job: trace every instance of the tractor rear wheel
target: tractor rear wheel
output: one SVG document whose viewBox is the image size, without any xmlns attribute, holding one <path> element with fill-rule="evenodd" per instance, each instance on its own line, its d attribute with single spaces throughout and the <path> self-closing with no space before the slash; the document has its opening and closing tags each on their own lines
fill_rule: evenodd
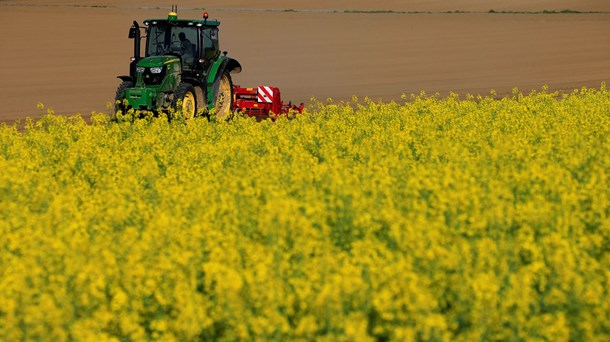
<svg viewBox="0 0 610 342">
<path fill-rule="evenodd" d="M 124 102 L 126 98 L 126 90 L 129 88 L 133 88 L 135 84 L 131 81 L 123 81 L 118 87 L 116 91 L 115 100 L 115 105 L 114 110 L 115 114 L 120 111 L 124 114 L 126 113 L 129 108 L 128 107 Z"/>
<path fill-rule="evenodd" d="M 187 83 L 180 83 L 176 91 L 175 98 L 174 109 L 181 112 L 183 117 L 188 120 L 194 117 L 197 111 L 197 103 L 196 94 L 195 90 L 193 86 Z M 181 101 L 180 107 L 178 107 L 178 103 Z"/>
<path fill-rule="evenodd" d="M 217 92 L 215 104 L 215 109 L 216 115 L 218 119 L 225 119 L 231 114 L 233 103 L 233 86 L 231 77 L 229 73 L 225 71 L 221 77 L 218 81 Z"/>
</svg>

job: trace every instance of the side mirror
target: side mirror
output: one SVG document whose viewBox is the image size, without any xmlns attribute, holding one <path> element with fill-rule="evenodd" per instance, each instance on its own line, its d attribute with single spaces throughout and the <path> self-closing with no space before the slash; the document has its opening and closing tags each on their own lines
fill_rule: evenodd
<svg viewBox="0 0 610 342">
<path fill-rule="evenodd" d="M 135 39 L 136 37 L 136 29 L 135 27 L 131 27 L 129 31 L 129 35 L 128 38 L 131 39 Z"/>
</svg>

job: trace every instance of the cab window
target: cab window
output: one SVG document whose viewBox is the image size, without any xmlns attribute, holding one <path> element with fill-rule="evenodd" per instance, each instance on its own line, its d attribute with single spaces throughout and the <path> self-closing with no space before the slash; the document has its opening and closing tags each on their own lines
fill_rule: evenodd
<svg viewBox="0 0 610 342">
<path fill-rule="evenodd" d="M 203 30 L 203 40 L 204 54 L 204 58 L 209 59 L 216 57 L 219 50 L 218 35 L 218 28 L 207 28 Z"/>
<path fill-rule="evenodd" d="M 147 56 L 157 56 L 171 54 L 177 54 L 183 57 L 183 59 L 193 59 L 197 56 L 198 48 L 197 29 L 192 27 L 186 27 L 168 26 L 156 25 L 149 28 L 147 44 Z"/>
</svg>

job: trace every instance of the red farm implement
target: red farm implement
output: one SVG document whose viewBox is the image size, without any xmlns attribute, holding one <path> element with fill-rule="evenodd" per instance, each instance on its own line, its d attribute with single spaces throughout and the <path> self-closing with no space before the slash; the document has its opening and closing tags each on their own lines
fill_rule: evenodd
<svg viewBox="0 0 610 342">
<path fill-rule="evenodd" d="M 289 114 L 290 112 L 301 113 L 304 107 L 303 103 L 297 106 L 290 103 L 284 104 L 281 99 L 281 94 L 279 88 L 268 86 L 260 86 L 256 88 L 242 88 L 236 85 L 233 90 L 234 94 L 233 109 L 235 111 L 241 112 L 249 116 L 254 117 L 258 120 L 263 120 L 268 118 L 272 118 L 276 115 Z"/>
</svg>

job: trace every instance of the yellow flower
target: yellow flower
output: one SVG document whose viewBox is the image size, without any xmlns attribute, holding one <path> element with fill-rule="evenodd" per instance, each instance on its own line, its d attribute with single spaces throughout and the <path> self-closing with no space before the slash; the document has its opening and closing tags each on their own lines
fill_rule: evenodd
<svg viewBox="0 0 610 342">
<path fill-rule="evenodd" d="M 610 167 L 610 94 L 603 85 L 600 89 L 578 89 L 568 94 L 551 93 L 548 88 L 525 95 L 516 90 L 509 97 L 451 94 L 446 98 L 424 94 L 403 96 L 398 104 L 352 99 L 353 103 L 317 102 L 304 115 L 261 122 L 238 116 L 227 122 L 211 122 L 201 117 L 184 122 L 129 111 L 115 120 L 100 112 L 93 115 L 89 124 L 83 118 L 54 115 L 51 111 L 38 120 L 26 120 L 24 127 L 0 125 L 0 340 L 148 341 L 241 340 L 337 341 L 608 340 L 608 253 L 610 190 L 608 174 Z"/>
</svg>

